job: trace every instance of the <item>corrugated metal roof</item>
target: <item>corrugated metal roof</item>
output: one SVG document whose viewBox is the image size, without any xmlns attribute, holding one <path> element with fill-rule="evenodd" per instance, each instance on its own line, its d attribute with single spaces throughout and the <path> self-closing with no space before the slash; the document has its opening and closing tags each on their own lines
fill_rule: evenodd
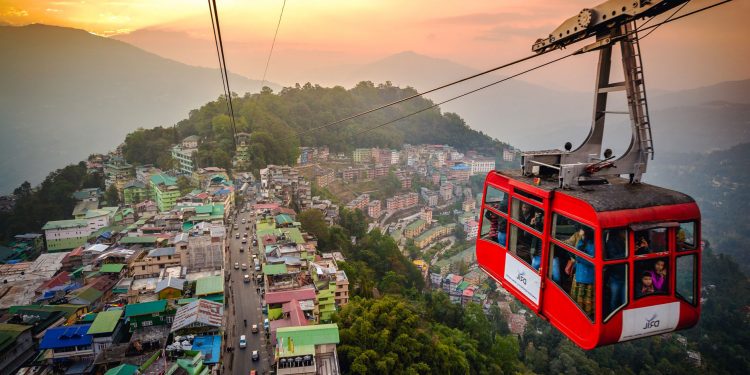
<svg viewBox="0 0 750 375">
<path fill-rule="evenodd" d="M 103 264 L 99 271 L 101 273 L 120 273 L 125 266 L 124 264 L 114 263 Z"/>
<path fill-rule="evenodd" d="M 173 247 L 164 247 L 160 248 L 157 248 L 150 251 L 149 250 L 148 256 L 150 257 L 175 255 L 176 251 L 177 250 Z"/>
<path fill-rule="evenodd" d="M 92 336 L 86 333 L 91 327 L 90 323 L 85 325 L 78 325 L 59 327 L 47 330 L 42 340 L 39 345 L 39 349 L 52 349 L 76 346 L 81 346 L 90 345 L 92 342 Z"/>
<path fill-rule="evenodd" d="M 221 327 L 223 323 L 223 304 L 202 299 L 199 299 L 181 307 L 177 311 L 173 321 L 171 333 L 195 323 L 207 326 L 217 327 Z"/>
<path fill-rule="evenodd" d="M 267 275 L 275 275 L 284 274 L 288 273 L 286 264 L 265 264 L 263 267 L 263 273 Z"/>
<path fill-rule="evenodd" d="M 312 345 L 337 344 L 340 342 L 338 325 L 334 324 L 321 324 L 317 325 L 312 325 L 297 327 L 285 327 L 279 328 L 276 332 L 277 338 L 292 338 L 294 345 Z"/>
<path fill-rule="evenodd" d="M 174 278 L 170 276 L 164 279 L 158 281 L 156 287 L 156 294 L 163 290 L 167 288 L 172 288 L 182 290 L 184 286 L 186 279 Z"/>
<path fill-rule="evenodd" d="M 316 298 L 315 289 L 313 288 L 304 288 L 298 289 L 285 291 L 281 291 L 267 292 L 265 296 L 265 300 L 267 304 L 285 303 L 295 299 L 299 301 L 314 299 Z"/>
<path fill-rule="evenodd" d="M 196 291 L 195 295 L 200 296 L 219 293 L 224 293 L 224 284 L 222 276 L 210 276 L 196 280 Z"/>
<path fill-rule="evenodd" d="M 87 332 L 90 335 L 106 333 L 112 333 L 115 329 L 119 321 L 123 314 L 123 310 L 108 310 L 110 311 L 99 312 L 91 326 Z"/>
<path fill-rule="evenodd" d="M 42 230 L 63 229 L 67 228 L 86 227 L 88 226 L 88 222 L 85 220 L 59 220 L 55 221 L 48 221 L 42 228 Z"/>
<path fill-rule="evenodd" d="M 126 305 L 125 310 L 125 317 L 128 317 L 144 315 L 162 312 L 166 310 L 167 304 L 167 300 L 158 300 L 154 301 L 134 304 L 130 304 Z"/>
</svg>

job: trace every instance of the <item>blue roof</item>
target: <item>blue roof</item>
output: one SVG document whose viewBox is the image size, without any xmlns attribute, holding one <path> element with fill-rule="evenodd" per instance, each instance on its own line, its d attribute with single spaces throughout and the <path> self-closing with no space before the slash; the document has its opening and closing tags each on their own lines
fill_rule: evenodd
<svg viewBox="0 0 750 375">
<path fill-rule="evenodd" d="M 465 164 L 458 164 L 452 167 L 453 170 L 467 170 L 471 167 Z"/>
<path fill-rule="evenodd" d="M 221 351 L 221 336 L 215 335 L 217 336 L 203 336 L 195 337 L 192 346 L 192 350 L 200 351 L 203 355 L 205 364 L 213 364 L 217 363 L 220 359 Z"/>
<path fill-rule="evenodd" d="M 47 330 L 39 346 L 40 349 L 53 349 L 76 346 L 92 345 L 92 336 L 87 333 L 92 324 L 86 324 L 84 325 L 78 325 L 59 327 Z"/>
</svg>

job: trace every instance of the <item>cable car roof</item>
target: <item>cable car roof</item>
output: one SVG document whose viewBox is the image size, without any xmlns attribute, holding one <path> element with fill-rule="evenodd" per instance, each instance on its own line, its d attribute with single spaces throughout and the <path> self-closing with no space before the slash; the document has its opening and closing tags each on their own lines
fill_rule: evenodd
<svg viewBox="0 0 750 375">
<path fill-rule="evenodd" d="M 496 171 L 501 175 L 547 191 L 556 191 L 587 202 L 598 212 L 645 208 L 649 207 L 690 203 L 694 203 L 694 199 L 683 193 L 644 183 L 636 184 L 630 184 L 627 179 L 619 177 L 608 177 L 609 184 L 581 186 L 566 190 L 558 189 L 558 181 L 556 177 L 550 178 L 541 178 L 538 186 L 534 182 L 535 177 L 523 176 L 521 169 Z"/>
</svg>

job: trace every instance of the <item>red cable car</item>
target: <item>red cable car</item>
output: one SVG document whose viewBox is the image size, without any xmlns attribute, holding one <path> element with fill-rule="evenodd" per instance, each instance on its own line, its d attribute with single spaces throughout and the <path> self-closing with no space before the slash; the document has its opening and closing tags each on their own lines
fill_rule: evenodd
<svg viewBox="0 0 750 375">
<path fill-rule="evenodd" d="M 568 142 L 564 151 L 554 150 L 523 153 L 521 171 L 491 171 L 486 177 L 476 249 L 479 266 L 527 307 L 549 322 L 579 346 L 586 349 L 692 327 L 700 317 L 700 212 L 695 200 L 684 194 L 640 182 L 649 158 L 653 158 L 653 147 L 641 56 L 635 20 L 641 17 L 651 17 L 683 4 L 685 0 L 659 0 L 637 3 L 610 0 L 569 19 L 545 38 L 534 43 L 532 50 L 542 53 L 591 37 L 596 37 L 596 42 L 579 49 L 576 53 L 599 51 L 592 128 L 586 140 L 574 151 Z M 606 116 L 629 114 L 632 134 L 629 148 L 616 160 L 611 150 L 601 151 Z M 612 47 L 619 43 L 624 78 L 622 82 L 610 82 Z M 608 94 L 624 90 L 629 111 L 612 111 L 607 108 Z"/>
<path fill-rule="evenodd" d="M 557 181 L 524 176 L 518 171 L 492 171 L 486 177 L 479 236 L 477 242 L 477 260 L 482 268 L 527 307 L 551 323 L 580 347 L 585 349 L 691 327 L 697 323 L 700 313 L 700 235 L 700 212 L 694 200 L 685 194 L 645 184 L 631 184 L 625 178 L 610 178 L 609 184 L 595 185 L 575 190 L 558 190 Z"/>
</svg>

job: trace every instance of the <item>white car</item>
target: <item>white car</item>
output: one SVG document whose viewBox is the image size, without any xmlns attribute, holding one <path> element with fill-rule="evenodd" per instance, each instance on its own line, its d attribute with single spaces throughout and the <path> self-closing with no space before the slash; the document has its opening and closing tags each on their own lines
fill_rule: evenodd
<svg viewBox="0 0 750 375">
<path fill-rule="evenodd" d="M 239 347 L 245 349 L 247 345 L 246 336 L 241 334 L 239 342 Z"/>
<path fill-rule="evenodd" d="M 252 361 L 256 361 L 259 360 L 259 354 L 257 350 L 253 350 L 255 351 L 252 351 L 252 356 L 251 354 Z"/>
<path fill-rule="evenodd" d="M 234 269 L 239 269 L 240 267 L 239 263 L 237 262 L 235 262 L 234 265 Z"/>
<path fill-rule="evenodd" d="M 243 263 L 241 266 L 242 271 L 243 270 L 247 270 L 247 265 Z"/>
</svg>

